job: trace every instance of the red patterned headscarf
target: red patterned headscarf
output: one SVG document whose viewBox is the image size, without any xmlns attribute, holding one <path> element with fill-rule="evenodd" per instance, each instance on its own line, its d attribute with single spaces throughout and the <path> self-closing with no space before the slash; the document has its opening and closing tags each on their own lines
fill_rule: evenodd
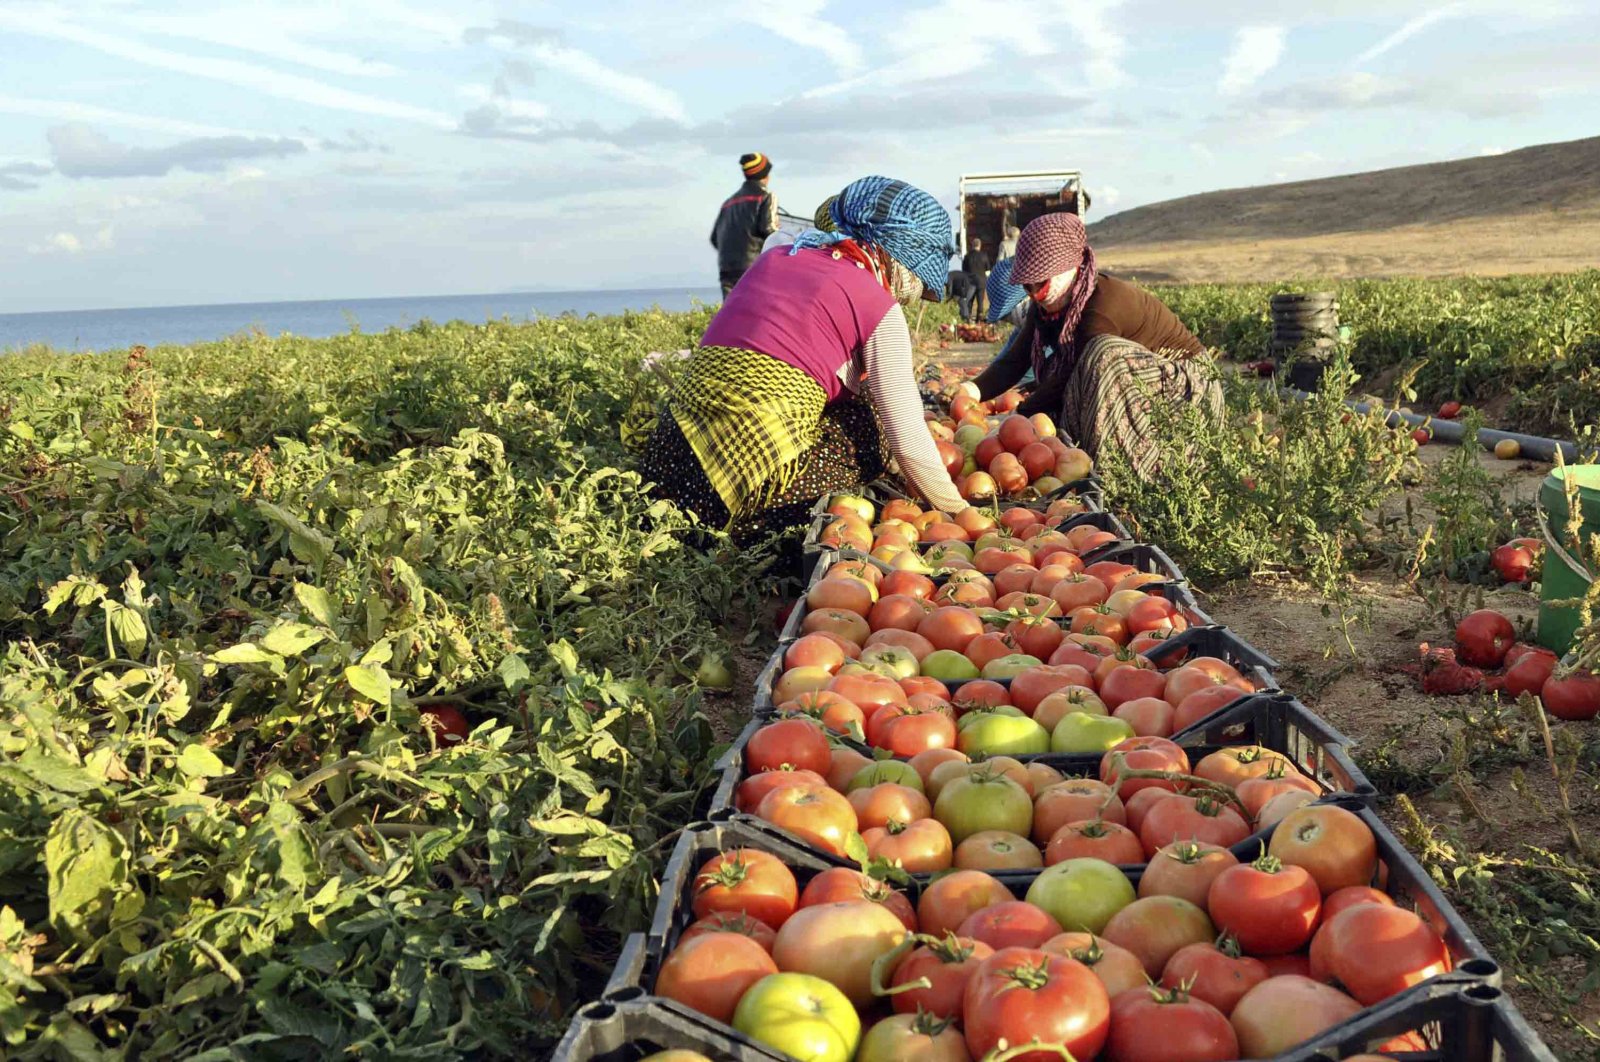
<svg viewBox="0 0 1600 1062">
<path fill-rule="evenodd" d="M 1098 277 L 1094 254 L 1088 245 L 1085 226 L 1077 215 L 1063 212 L 1044 214 L 1028 224 L 1019 238 L 1012 266 L 1012 282 L 1022 285 L 1044 283 L 1077 269 L 1076 274 L 1060 308 L 1052 313 L 1036 303 L 1032 358 L 1035 377 L 1042 382 L 1044 378 L 1046 335 L 1057 337 L 1054 344 L 1057 354 L 1051 372 L 1069 372 L 1076 358 L 1075 334 Z"/>
</svg>

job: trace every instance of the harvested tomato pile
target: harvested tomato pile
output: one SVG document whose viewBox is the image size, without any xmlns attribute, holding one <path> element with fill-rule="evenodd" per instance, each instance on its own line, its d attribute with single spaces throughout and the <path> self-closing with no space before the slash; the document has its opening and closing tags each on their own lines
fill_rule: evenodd
<svg viewBox="0 0 1600 1062">
<path fill-rule="evenodd" d="M 757 685 L 753 719 L 725 756 L 710 819 L 683 834 L 666 872 L 653 929 L 629 942 L 600 1009 L 580 1015 L 557 1057 L 766 1058 L 877 1062 L 904 1059 L 1101 1059 L 1114 1062 L 1356 1058 L 1429 1050 L 1449 1059 L 1552 1058 L 1497 988 L 1499 967 L 1370 806 L 1376 792 L 1349 759 L 1344 738 L 1277 685 L 1271 660 L 1210 621 L 1165 553 L 1130 537 L 1101 501 L 1087 456 L 1019 415 L 1007 395 L 990 408 L 962 395 L 947 413 L 929 414 L 930 432 L 960 456 L 965 494 L 979 474 L 993 477 L 987 505 L 950 520 L 879 484 L 820 500 L 807 545 L 812 574 Z M 1505 630 L 1470 616 L 1461 637 L 1465 657 L 1506 656 Z"/>
</svg>

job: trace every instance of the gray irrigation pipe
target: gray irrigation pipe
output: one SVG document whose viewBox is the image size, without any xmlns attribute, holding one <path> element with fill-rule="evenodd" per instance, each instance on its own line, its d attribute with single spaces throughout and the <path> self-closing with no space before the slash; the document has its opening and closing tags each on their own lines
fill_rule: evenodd
<svg viewBox="0 0 1600 1062">
<path fill-rule="evenodd" d="M 1478 431 L 1477 440 L 1486 450 L 1492 450 L 1497 442 L 1511 439 L 1519 444 L 1520 456 L 1553 463 L 1559 449 L 1565 462 L 1576 463 L 1579 459 L 1579 452 L 1575 443 L 1485 428 Z M 1392 427 L 1402 423 L 1412 427 L 1428 424 L 1435 440 L 1446 443 L 1459 445 L 1464 441 L 1465 429 L 1459 422 L 1415 414 L 1389 408 L 1381 403 L 1371 403 L 1346 399 L 1345 404 L 1358 413 L 1369 414 L 1378 408 L 1387 411 L 1386 423 Z M 1310 393 L 1286 387 L 1281 389 L 1284 394 L 1304 401 L 1313 397 Z"/>
</svg>

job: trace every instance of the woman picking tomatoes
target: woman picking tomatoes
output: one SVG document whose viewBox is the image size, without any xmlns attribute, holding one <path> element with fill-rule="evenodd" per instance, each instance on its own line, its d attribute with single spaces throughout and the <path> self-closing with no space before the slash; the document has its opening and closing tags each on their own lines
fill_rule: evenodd
<svg viewBox="0 0 1600 1062">
<path fill-rule="evenodd" d="M 851 183 L 819 215 L 834 231 L 808 230 L 792 246 L 764 252 L 734 288 L 700 340 L 659 421 L 639 470 L 657 484 L 655 491 L 746 542 L 803 523 L 817 496 L 873 480 L 886 470 L 886 446 L 907 482 L 936 508 L 953 514 L 967 508 L 947 473 L 925 423 L 912 369 L 912 346 L 903 308 L 920 298 L 941 298 L 953 245 L 949 215 L 929 194 L 903 182 L 873 175 Z"/>
<path fill-rule="evenodd" d="M 1118 449 L 1143 474 L 1158 466 L 1160 456 L 1151 437 L 1149 408 L 1152 398 L 1199 405 L 1220 415 L 1221 394 L 1203 345 L 1158 298 L 1125 281 L 1100 274 L 1081 219 L 1070 213 L 1049 213 L 1034 220 L 1022 232 L 1009 280 L 1024 287 L 1033 302 L 1026 318 L 1001 353 L 975 381 L 982 398 L 992 398 L 1016 384 L 1031 367 L 1038 382 L 1033 393 L 1017 410 L 1026 416 L 1043 411 L 1056 419 L 1061 431 L 1098 462 L 1102 449 Z"/>
</svg>

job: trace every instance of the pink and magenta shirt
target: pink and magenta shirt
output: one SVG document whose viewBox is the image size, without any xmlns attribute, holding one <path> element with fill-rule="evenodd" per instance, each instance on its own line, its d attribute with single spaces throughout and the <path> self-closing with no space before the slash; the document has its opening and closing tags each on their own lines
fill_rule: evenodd
<svg viewBox="0 0 1600 1062">
<path fill-rule="evenodd" d="M 844 389 L 842 372 L 863 347 L 895 302 L 870 271 L 845 258 L 836 259 L 827 248 L 809 248 L 791 256 L 785 246 L 763 253 L 735 286 L 700 340 L 703 345 L 732 347 L 764 353 L 805 372 L 823 388 L 829 402 L 839 397 Z"/>
</svg>

